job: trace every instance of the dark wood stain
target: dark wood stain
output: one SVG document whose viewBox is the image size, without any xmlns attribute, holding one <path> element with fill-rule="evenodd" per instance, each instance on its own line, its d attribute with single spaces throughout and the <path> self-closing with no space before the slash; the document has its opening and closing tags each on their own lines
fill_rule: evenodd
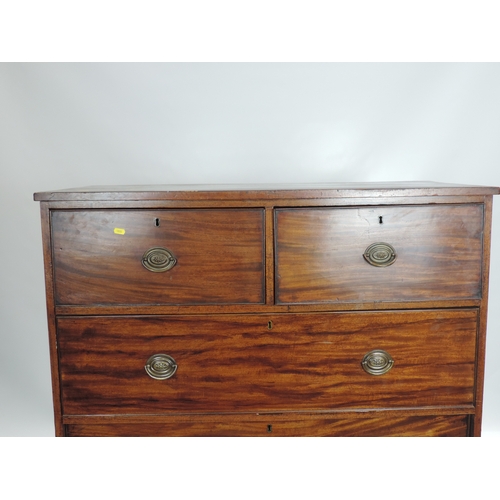
<svg viewBox="0 0 500 500">
<path fill-rule="evenodd" d="M 482 416 L 492 201 L 499 188 L 423 182 L 396 183 L 332 183 L 312 185 L 198 186 L 108 186 L 35 193 L 41 207 L 48 322 L 56 436 L 480 436 Z M 156 246 L 170 249 L 178 263 L 166 273 L 151 273 L 140 262 L 145 251 Z M 162 353 L 175 357 L 178 370 L 169 380 L 153 380 L 143 368 L 149 356 Z M 394 367 L 381 377 L 367 374 L 360 365 L 365 353 L 382 348 L 394 358 Z M 389 267 L 372 267 L 362 258 L 366 247 L 380 241 L 394 246 L 398 259 Z"/>
<path fill-rule="evenodd" d="M 264 223 L 262 209 L 246 210 L 175 210 L 137 211 L 130 210 L 56 211 L 52 213 L 52 228 L 57 304 L 187 304 L 228 303 L 264 303 Z M 171 270 L 159 273 L 148 271 L 142 264 L 143 254 L 152 247 L 164 247 L 171 251 L 177 259 L 177 263 Z M 160 217 L 161 225 L 157 227 L 153 221 Z M 116 234 L 114 229 L 123 230 L 126 234 Z"/>
<path fill-rule="evenodd" d="M 335 408 L 366 408 L 473 404 L 477 316 L 477 310 L 439 310 L 435 311 L 405 311 L 395 315 L 387 313 L 339 313 L 300 315 L 296 314 L 265 316 L 212 316 L 59 318 L 58 323 L 59 346 L 64 414 L 103 414 L 216 411 L 323 410 Z M 155 353 L 169 354 L 177 361 L 178 369 L 173 378 L 162 381 L 151 379 L 144 370 L 145 361 Z M 395 359 L 393 370 L 382 376 L 369 375 L 361 367 L 362 356 L 374 349 L 384 349 Z M 97 334 L 88 335 L 89 324 Z M 273 330 L 268 330 L 268 320 L 273 322 Z"/>
<path fill-rule="evenodd" d="M 272 415 L 244 421 L 235 422 L 233 418 L 221 416 L 217 421 L 207 421 L 208 419 L 188 417 L 182 421 L 141 424 L 76 424 L 67 426 L 67 436 L 127 436 L 131 437 L 142 436 L 203 436 L 226 437 L 236 436 L 251 437 L 297 437 L 301 436 L 350 437 L 374 437 L 378 436 L 395 437 L 412 437 L 416 436 L 433 437 L 465 437 L 467 433 L 467 416 L 462 415 L 448 416 L 432 416 L 376 417 L 357 419 L 343 419 L 327 417 L 317 417 L 309 419 L 290 417 L 285 421 L 276 421 Z"/>
<path fill-rule="evenodd" d="M 481 276 L 483 209 L 481 205 L 447 205 L 441 206 L 420 206 L 361 208 L 280 209 L 276 211 L 277 268 L 276 273 L 277 303 L 395 301 L 479 298 L 481 293 Z M 376 267 L 367 263 L 362 256 L 366 248 L 377 241 L 393 245 L 397 255 L 396 261 L 388 267 Z M 378 216 L 383 213 L 384 223 L 380 225 Z"/>
</svg>

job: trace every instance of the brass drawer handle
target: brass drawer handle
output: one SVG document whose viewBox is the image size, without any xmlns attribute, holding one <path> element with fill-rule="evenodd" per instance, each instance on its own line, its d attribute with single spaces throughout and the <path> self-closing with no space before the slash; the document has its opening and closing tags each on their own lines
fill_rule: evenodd
<svg viewBox="0 0 500 500">
<path fill-rule="evenodd" d="M 397 257 L 395 249 L 390 245 L 386 243 L 380 242 L 375 243 L 367 247 L 363 255 L 366 261 L 371 265 L 378 267 L 384 267 L 389 266 L 394 263 Z"/>
<path fill-rule="evenodd" d="M 171 251 L 165 248 L 161 247 L 153 247 L 145 252 L 142 258 L 142 263 L 145 268 L 150 271 L 155 272 L 164 272 L 174 267 L 177 261 Z"/>
<path fill-rule="evenodd" d="M 368 373 L 372 375 L 381 375 L 386 373 L 394 366 L 394 361 L 390 354 L 383 350 L 372 350 L 365 355 L 361 363 L 364 370 Z"/>
<path fill-rule="evenodd" d="M 148 359 L 145 366 L 145 370 L 150 377 L 157 380 L 164 380 L 172 377 L 175 373 L 177 369 L 177 365 L 175 361 L 171 356 L 164 354 L 155 354 Z"/>
</svg>

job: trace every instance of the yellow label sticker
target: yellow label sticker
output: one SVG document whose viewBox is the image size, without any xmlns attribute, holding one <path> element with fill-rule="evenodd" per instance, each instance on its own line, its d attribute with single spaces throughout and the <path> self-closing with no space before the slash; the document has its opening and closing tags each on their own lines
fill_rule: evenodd
<svg viewBox="0 0 500 500">
<path fill-rule="evenodd" d="M 124 235 L 125 233 L 125 229 L 119 228 L 114 228 L 114 232 L 115 234 Z"/>
</svg>

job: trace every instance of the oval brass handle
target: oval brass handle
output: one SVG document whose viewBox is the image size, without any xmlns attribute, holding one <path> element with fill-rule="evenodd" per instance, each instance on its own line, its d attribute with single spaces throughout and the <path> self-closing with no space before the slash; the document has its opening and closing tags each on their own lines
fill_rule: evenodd
<svg viewBox="0 0 500 500">
<path fill-rule="evenodd" d="M 142 263 L 145 268 L 150 271 L 155 272 L 164 272 L 174 267 L 177 261 L 171 251 L 165 248 L 161 247 L 153 247 L 145 252 L 142 258 Z"/>
<path fill-rule="evenodd" d="M 164 380 L 172 377 L 175 373 L 177 369 L 177 365 L 175 361 L 171 356 L 164 354 L 155 354 L 148 359 L 145 366 L 145 369 L 147 373 L 151 378 L 159 380 Z"/>
<path fill-rule="evenodd" d="M 366 261 L 370 264 L 377 267 L 384 267 L 389 266 L 394 263 L 397 257 L 395 249 L 390 245 L 386 243 L 380 242 L 375 243 L 367 247 L 363 255 Z"/>
<path fill-rule="evenodd" d="M 381 375 L 386 373 L 394 366 L 394 361 L 390 354 L 383 350 L 372 350 L 365 355 L 361 363 L 364 370 L 368 373 L 372 375 Z"/>
</svg>

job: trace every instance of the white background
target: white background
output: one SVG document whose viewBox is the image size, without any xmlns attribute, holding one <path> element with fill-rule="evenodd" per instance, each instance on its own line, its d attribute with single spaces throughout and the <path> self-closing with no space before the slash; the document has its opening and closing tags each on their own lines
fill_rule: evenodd
<svg viewBox="0 0 500 500">
<path fill-rule="evenodd" d="M 223 498 L 331 498 L 347 490 L 351 498 L 378 492 L 388 498 L 438 495 L 495 498 L 496 460 L 488 458 L 500 434 L 500 201 L 494 205 L 483 439 L 475 440 L 323 440 L 135 440 L 133 447 L 128 440 L 39 440 L 38 436 L 53 436 L 53 425 L 39 211 L 32 192 L 96 184 L 310 182 L 427 180 L 500 186 L 500 80 L 498 14 L 489 1 L 431 1 L 408 2 L 324 1 L 181 2 L 143 0 L 141 9 L 133 2 L 90 1 L 32 3 L 23 0 L 3 6 L 0 22 L 0 100 L 0 428 L 3 477 L 0 496 L 17 499 L 49 488 L 53 497 L 86 498 L 96 490 L 127 498 L 159 493 L 186 498 L 205 496 Z M 173 62 L 109 64 L 105 61 L 169 61 Z"/>
</svg>

